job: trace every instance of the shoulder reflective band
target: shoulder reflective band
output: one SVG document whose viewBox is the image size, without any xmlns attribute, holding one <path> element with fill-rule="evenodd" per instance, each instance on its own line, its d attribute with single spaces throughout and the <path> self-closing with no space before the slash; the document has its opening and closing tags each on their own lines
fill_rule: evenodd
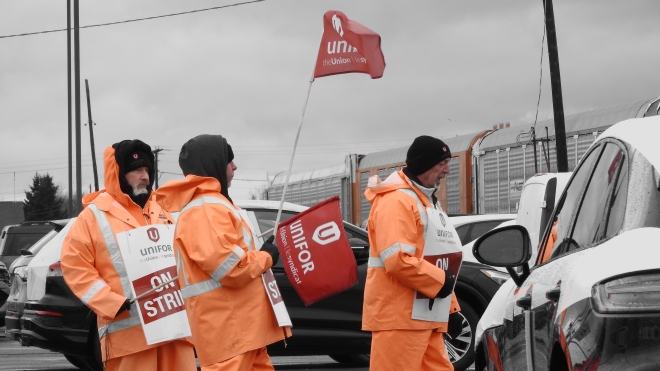
<svg viewBox="0 0 660 371">
<path fill-rule="evenodd" d="M 132 298 L 132 291 L 130 287 L 130 283 L 122 257 L 120 252 L 113 232 L 105 213 L 98 209 L 96 205 L 92 203 L 87 206 L 93 212 L 98 224 L 115 270 L 119 277 L 121 282 L 124 298 Z M 128 328 L 140 325 L 139 316 L 137 306 L 131 306 L 129 311 L 130 318 L 111 323 L 99 329 L 99 337 Z"/>
<path fill-rule="evenodd" d="M 381 253 L 379 257 L 369 257 L 368 263 L 368 267 L 375 268 L 384 268 L 384 261 L 393 255 L 398 251 L 406 252 L 413 256 L 414 256 L 416 250 L 415 246 L 404 244 L 396 243 L 386 249 Z"/>
<path fill-rule="evenodd" d="M 232 254 L 223 261 L 220 265 L 211 275 L 212 279 L 207 280 L 194 284 L 190 285 L 184 272 L 184 286 L 181 290 L 181 294 L 184 299 L 200 295 L 216 289 L 222 287 L 219 281 L 237 264 L 245 253 L 240 246 L 235 246 Z M 203 197 L 192 201 L 182 208 L 181 214 L 186 211 L 194 207 L 199 207 L 206 203 L 216 204 L 220 204 L 231 210 L 242 223 L 242 219 L 239 212 L 222 199 L 215 197 Z M 185 267 L 179 255 L 179 260 L 177 264 Z M 243 228 L 244 239 L 246 234 L 249 236 L 251 234 Z M 251 239 L 245 242 L 250 243 Z"/>
<path fill-rule="evenodd" d="M 415 192 L 411 189 L 399 189 L 397 190 L 413 198 L 416 202 L 418 210 L 420 215 L 420 219 L 423 225 L 423 228 L 424 236 L 426 236 L 428 222 L 428 218 L 427 214 L 426 209 L 420 201 L 419 198 Z"/>
<path fill-rule="evenodd" d="M 180 214 L 192 208 L 201 206 L 206 203 L 211 204 L 220 204 L 226 207 L 235 214 L 238 220 L 240 220 L 242 225 L 244 224 L 243 218 L 241 217 L 240 213 L 237 209 L 221 198 L 208 196 L 205 196 L 191 201 L 186 205 L 182 208 Z M 248 250 L 252 250 L 252 237 L 250 232 L 243 226 L 242 231 L 244 240 Z"/>
</svg>

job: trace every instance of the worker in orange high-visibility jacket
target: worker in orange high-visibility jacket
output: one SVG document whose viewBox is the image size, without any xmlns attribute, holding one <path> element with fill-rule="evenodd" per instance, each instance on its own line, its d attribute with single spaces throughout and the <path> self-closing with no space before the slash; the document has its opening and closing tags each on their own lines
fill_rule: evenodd
<svg viewBox="0 0 660 371">
<path fill-rule="evenodd" d="M 97 321 L 105 370 L 122 371 L 196 371 L 196 363 L 192 342 L 187 338 L 148 345 L 140 322 L 137 305 L 131 305 L 132 293 L 124 262 L 117 244 L 115 234 L 153 224 L 174 224 L 171 215 L 161 209 L 152 196 L 152 187 L 155 177 L 153 164 L 154 156 L 149 145 L 139 140 L 125 140 L 107 148 L 104 153 L 104 181 L 105 189 L 85 196 L 82 201 L 86 206 L 72 226 L 63 243 L 61 255 L 62 274 L 66 282 L 76 296 L 97 314 Z"/>
<path fill-rule="evenodd" d="M 441 234 L 451 239 L 438 238 L 448 222 L 444 217 L 435 195 L 440 180 L 449 174 L 450 149 L 440 140 L 429 136 L 422 136 L 415 139 L 407 153 L 406 167 L 392 174 L 383 182 L 376 176 L 370 178 L 365 194 L 372 206 L 368 221 L 368 229 L 370 244 L 370 256 L 364 297 L 362 329 L 372 332 L 370 371 L 389 371 L 418 370 L 426 371 L 453 370 L 453 366 L 448 357 L 443 336 L 446 332 L 454 338 L 462 332 L 463 322 L 459 305 L 453 293 L 455 277 L 449 270 L 443 270 L 423 258 L 424 245 L 441 243 L 451 244 L 453 248 L 460 247 L 455 231 Z M 427 297 L 430 312 L 434 300 L 451 297 L 448 322 L 412 319 L 417 291 Z M 436 220 L 444 224 L 438 227 Z"/>
<path fill-rule="evenodd" d="M 290 327 L 279 327 L 261 276 L 278 261 L 279 254 L 276 246 L 268 242 L 264 243 L 260 251 L 256 249 L 250 222 L 229 196 L 228 191 L 236 169 L 233 152 L 226 139 L 219 135 L 201 135 L 191 139 L 183 145 L 179 157 L 179 164 L 185 176 L 182 180 L 171 181 L 159 188 L 156 199 L 165 209 L 172 212 L 179 211 L 174 240 L 174 247 L 182 293 L 200 366 L 204 371 L 219 370 L 274 370 L 265 346 L 291 336 Z"/>
</svg>

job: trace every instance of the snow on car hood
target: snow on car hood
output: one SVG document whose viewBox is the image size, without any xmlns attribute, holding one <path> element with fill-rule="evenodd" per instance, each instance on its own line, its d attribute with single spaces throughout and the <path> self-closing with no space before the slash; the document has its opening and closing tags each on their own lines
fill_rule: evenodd
<svg viewBox="0 0 660 371">
<path fill-rule="evenodd" d="M 49 271 L 50 265 L 59 261 L 63 242 L 67 234 L 76 218 L 72 218 L 62 230 L 40 250 L 27 266 L 28 287 L 27 288 L 27 300 L 34 301 L 41 299 L 45 295 L 46 277 Z"/>
</svg>

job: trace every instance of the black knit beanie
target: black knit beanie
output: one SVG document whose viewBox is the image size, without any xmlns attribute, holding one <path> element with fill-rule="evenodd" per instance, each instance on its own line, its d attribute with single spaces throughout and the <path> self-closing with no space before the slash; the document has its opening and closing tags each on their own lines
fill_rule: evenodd
<svg viewBox="0 0 660 371">
<path fill-rule="evenodd" d="M 408 168 L 414 175 L 418 175 L 422 174 L 440 162 L 452 156 L 448 146 L 442 140 L 429 136 L 423 135 L 416 138 L 415 139 L 407 152 L 406 163 Z"/>
</svg>

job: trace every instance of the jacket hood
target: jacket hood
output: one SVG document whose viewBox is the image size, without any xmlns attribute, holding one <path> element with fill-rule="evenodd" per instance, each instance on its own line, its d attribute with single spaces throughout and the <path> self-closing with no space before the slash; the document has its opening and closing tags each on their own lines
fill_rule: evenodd
<svg viewBox="0 0 660 371">
<path fill-rule="evenodd" d="M 227 199 L 232 201 L 228 194 L 227 183 L 227 166 L 230 162 L 229 157 L 229 152 L 227 140 L 220 135 L 215 135 L 203 134 L 195 137 L 186 142 L 182 147 L 179 157 L 179 164 L 185 176 L 194 175 L 201 177 L 211 177 L 216 179 L 220 184 L 220 191 Z"/>
<path fill-rule="evenodd" d="M 378 175 L 375 175 L 369 178 L 368 184 L 364 194 L 367 200 L 372 204 L 377 196 L 403 188 L 412 189 L 422 200 L 428 200 L 428 197 L 417 187 L 413 185 L 410 179 L 400 170 L 391 174 L 382 182 Z"/>
<path fill-rule="evenodd" d="M 155 193 L 156 201 L 160 204 L 163 209 L 169 212 L 179 212 L 185 205 L 198 196 L 208 195 L 220 193 L 220 184 L 217 179 L 210 177 L 201 177 L 194 175 L 187 175 L 183 180 L 173 180 L 168 182 L 159 188 Z"/>
<path fill-rule="evenodd" d="M 104 184 L 106 189 L 83 196 L 83 204 L 87 205 L 103 193 L 107 193 L 112 196 L 114 200 L 126 207 L 133 204 L 133 200 L 130 195 L 132 194 L 132 189 L 125 179 L 125 175 L 123 168 L 125 157 L 135 150 L 140 150 L 152 157 L 153 164 L 153 155 L 149 146 L 138 140 L 125 140 L 106 148 L 104 152 Z M 145 195 L 142 207 L 150 197 L 155 175 L 154 169 L 150 169 L 150 182 L 147 188 L 150 193 Z"/>
</svg>

